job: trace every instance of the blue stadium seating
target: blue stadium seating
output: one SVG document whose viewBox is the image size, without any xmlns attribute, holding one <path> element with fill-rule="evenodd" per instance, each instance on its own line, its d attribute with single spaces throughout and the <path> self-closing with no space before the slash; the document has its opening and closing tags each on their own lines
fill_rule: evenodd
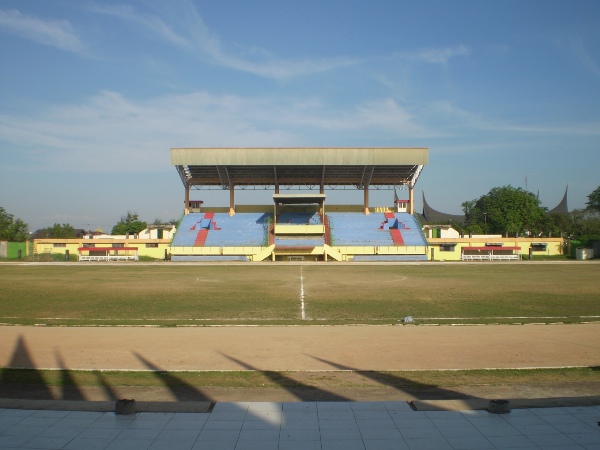
<svg viewBox="0 0 600 450">
<path fill-rule="evenodd" d="M 365 215 L 362 213 L 327 213 L 329 220 L 329 225 L 332 231 L 332 236 L 333 240 L 332 245 L 337 246 L 391 246 L 393 243 L 389 230 L 380 229 L 384 218 L 382 214 L 375 214 Z"/>
<path fill-rule="evenodd" d="M 394 213 L 394 218 L 386 220 L 384 214 L 376 213 L 366 215 L 359 213 L 327 213 L 332 231 L 333 241 L 332 245 L 339 246 L 353 245 L 358 246 L 390 246 L 394 245 L 389 228 L 397 228 L 400 232 L 406 246 L 428 246 L 414 217 L 408 213 Z"/>
<path fill-rule="evenodd" d="M 279 215 L 277 219 L 277 223 L 282 224 L 290 223 L 291 224 L 322 224 L 320 217 L 318 213 L 296 213 L 284 212 Z"/>
<path fill-rule="evenodd" d="M 228 246 L 260 246 L 264 245 L 265 234 L 264 229 L 264 222 L 269 215 L 261 213 L 238 213 L 231 217 L 226 213 L 215 213 L 212 219 L 206 219 L 203 213 L 193 213 L 185 216 L 182 220 L 178 230 L 172 242 L 172 246 L 193 246 L 199 231 L 204 228 L 209 230 L 204 246 L 213 246 L 217 247 Z"/>
</svg>

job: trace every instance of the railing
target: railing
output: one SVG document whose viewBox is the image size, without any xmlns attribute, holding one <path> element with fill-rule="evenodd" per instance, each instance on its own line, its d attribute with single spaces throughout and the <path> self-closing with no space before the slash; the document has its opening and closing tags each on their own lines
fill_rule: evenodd
<svg viewBox="0 0 600 450">
<path fill-rule="evenodd" d="M 126 260 L 136 261 L 139 259 L 137 255 L 90 255 L 92 256 L 84 255 L 79 255 L 79 261 L 128 261 Z"/>
<path fill-rule="evenodd" d="M 490 254 L 474 255 L 468 255 L 462 254 L 462 261 L 480 261 L 503 260 L 521 260 L 521 254 L 505 255 L 494 255 Z"/>
<path fill-rule="evenodd" d="M 416 223 L 424 242 L 427 247 L 429 246 L 429 244 L 424 232 L 423 231 L 423 227 L 420 220 L 419 220 L 418 216 L 414 215 L 412 215 L 412 216 Z"/>
</svg>

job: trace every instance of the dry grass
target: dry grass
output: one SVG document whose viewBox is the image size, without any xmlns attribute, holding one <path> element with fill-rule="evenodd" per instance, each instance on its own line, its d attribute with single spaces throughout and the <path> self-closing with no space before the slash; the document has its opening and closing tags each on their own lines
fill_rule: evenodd
<svg viewBox="0 0 600 450">
<path fill-rule="evenodd" d="M 464 318 L 464 322 L 503 322 L 586 321 L 580 316 L 600 316 L 600 264 L 527 264 L 367 265 L 333 264 L 295 265 L 279 264 L 183 265 L 165 263 L 152 265 L 136 264 L 102 265 L 73 264 L 63 265 L 0 265 L 0 322 L 30 324 L 34 323 L 78 325 L 87 324 L 134 324 L 175 325 L 233 323 L 395 323 L 408 314 L 419 320 L 434 317 L 442 324 L 445 318 Z M 308 322 L 300 320 L 300 273 L 302 277 Z M 532 319 L 512 319 L 525 315 Z M 561 319 L 540 319 L 540 317 L 557 317 Z"/>
</svg>

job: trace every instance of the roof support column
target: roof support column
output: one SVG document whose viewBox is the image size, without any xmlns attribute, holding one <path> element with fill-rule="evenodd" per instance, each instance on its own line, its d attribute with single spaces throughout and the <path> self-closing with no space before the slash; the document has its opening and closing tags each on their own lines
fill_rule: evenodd
<svg viewBox="0 0 600 450">
<path fill-rule="evenodd" d="M 364 214 L 366 215 L 370 214 L 369 207 L 369 191 L 368 186 L 367 184 L 364 188 Z"/>
<path fill-rule="evenodd" d="M 409 186 L 409 203 L 408 208 L 409 206 L 409 211 L 408 211 L 412 216 L 414 213 L 414 191 L 413 186 Z"/>
<path fill-rule="evenodd" d="M 189 214 L 189 210 L 190 192 L 190 186 L 187 184 L 186 183 L 185 190 L 185 197 L 184 204 L 185 202 L 184 209 L 184 214 L 187 215 Z"/>
<path fill-rule="evenodd" d="M 234 186 L 235 186 L 232 182 L 229 186 L 230 194 L 230 198 L 229 215 L 231 216 L 235 215 L 235 199 Z"/>
</svg>

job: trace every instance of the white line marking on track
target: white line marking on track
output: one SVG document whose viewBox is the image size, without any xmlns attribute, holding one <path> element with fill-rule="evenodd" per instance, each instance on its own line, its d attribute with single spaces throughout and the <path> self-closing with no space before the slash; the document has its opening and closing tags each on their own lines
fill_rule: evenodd
<svg viewBox="0 0 600 450">
<path fill-rule="evenodd" d="M 301 316 L 302 320 L 306 320 L 305 311 L 304 293 L 303 278 L 303 266 L 301 266 L 300 279 L 300 290 L 301 310 Z"/>
</svg>

